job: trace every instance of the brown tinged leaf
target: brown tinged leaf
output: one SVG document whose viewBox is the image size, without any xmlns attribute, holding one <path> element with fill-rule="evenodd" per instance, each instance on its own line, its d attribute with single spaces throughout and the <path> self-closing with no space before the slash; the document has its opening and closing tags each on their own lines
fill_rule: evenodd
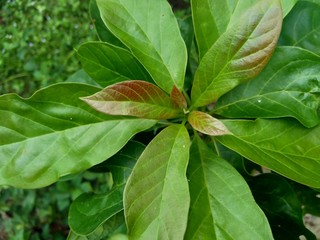
<svg viewBox="0 0 320 240">
<path fill-rule="evenodd" d="M 99 92 L 87 97 L 81 98 L 83 100 L 95 109 L 101 112 L 112 115 L 124 115 L 152 119 L 169 119 L 178 117 L 184 113 L 174 104 L 166 93 L 154 84 L 145 81 L 137 80 L 130 80 L 111 85 Z"/>
<path fill-rule="evenodd" d="M 176 86 L 174 86 L 170 94 L 171 99 L 173 102 L 174 103 L 180 108 L 184 110 L 188 109 L 187 108 L 187 102 L 184 96 Z"/>
<path fill-rule="evenodd" d="M 196 130 L 202 133 L 212 136 L 220 136 L 230 134 L 232 134 L 221 121 L 217 119 L 206 113 L 198 111 L 192 111 L 188 116 L 188 120 L 192 127 Z"/>
</svg>

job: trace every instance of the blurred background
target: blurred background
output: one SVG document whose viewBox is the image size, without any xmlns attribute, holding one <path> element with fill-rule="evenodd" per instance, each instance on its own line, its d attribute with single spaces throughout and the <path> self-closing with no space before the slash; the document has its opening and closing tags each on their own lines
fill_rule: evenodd
<svg viewBox="0 0 320 240">
<path fill-rule="evenodd" d="M 88 40 L 96 40 L 94 27 L 90 20 L 89 11 L 89 0 L 80 0 L 76 1 L 68 0 L 0 0 L 0 94 L 11 92 L 15 92 L 23 96 L 28 96 L 36 90 L 40 88 L 56 82 L 64 81 L 70 75 L 80 68 L 79 62 L 74 54 L 74 50 L 79 44 Z"/>
<path fill-rule="evenodd" d="M 0 0 L 0 94 L 15 92 L 24 97 L 28 97 L 38 89 L 56 82 L 61 82 L 65 80 L 80 68 L 80 64 L 75 54 L 74 49 L 84 42 L 90 40 L 97 40 L 95 30 L 89 15 L 89 0 Z M 66 239 L 69 230 L 67 223 L 68 208 L 72 200 L 82 193 L 106 188 L 107 176 L 94 174 L 88 172 L 79 175 L 70 181 L 62 181 L 46 188 L 35 190 L 26 190 L 6 188 L 0 188 L 0 240 L 45 239 Z"/>
</svg>

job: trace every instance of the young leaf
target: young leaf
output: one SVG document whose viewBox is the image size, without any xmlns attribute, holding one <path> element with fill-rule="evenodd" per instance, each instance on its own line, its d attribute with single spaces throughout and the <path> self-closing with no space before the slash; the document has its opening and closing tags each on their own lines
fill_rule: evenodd
<svg viewBox="0 0 320 240">
<path fill-rule="evenodd" d="M 183 90 L 184 78 L 187 60 L 187 53 L 185 44 L 181 36 L 177 22 L 169 4 L 166 0 L 141 0 L 137 1 L 127 0 L 97 0 L 103 21 L 113 34 L 118 38 L 131 50 L 134 55 L 148 71 L 158 85 L 169 94 L 175 84 L 179 90 Z"/>
<path fill-rule="evenodd" d="M 89 75 L 103 87 L 126 80 L 131 79 L 142 79 L 150 82 L 154 82 L 153 81 L 149 74 L 143 67 L 135 58 L 132 53 L 126 50 L 106 43 L 96 42 L 88 42 L 81 45 L 77 52 L 83 68 Z"/>
<path fill-rule="evenodd" d="M 188 116 L 188 120 L 192 127 L 196 130 L 202 133 L 213 136 L 218 136 L 227 134 L 231 134 L 222 122 L 208 114 L 203 112 L 197 111 L 192 111 Z"/>
<path fill-rule="evenodd" d="M 188 184 L 186 176 L 186 170 L 189 157 L 189 148 L 190 142 L 188 133 L 186 129 L 183 125 L 172 125 L 161 132 L 153 139 L 142 154 L 134 168 L 125 188 L 124 199 L 124 206 L 127 225 L 130 239 L 147 239 L 183 239 L 184 233 L 186 228 L 189 205 L 189 198 Z"/>
<path fill-rule="evenodd" d="M 245 84 L 241 85 L 220 98 L 215 106 L 215 113 L 230 118 L 259 118 L 294 117 L 307 127 L 312 127 L 318 124 L 320 120 L 318 113 L 320 105 L 319 97 L 320 91 L 320 57 L 308 51 L 294 47 L 281 47 L 276 49 L 275 53 L 267 66 L 258 77 Z"/>
<path fill-rule="evenodd" d="M 320 50 L 319 46 L 320 42 L 320 13 L 319 15 L 320 7 L 320 2 L 315 3 L 304 1 L 299 1 L 292 10 L 289 15 L 285 18 L 283 24 L 283 28 L 279 40 L 279 45 L 292 46 L 298 46 L 304 48 L 313 52 L 320 55 Z"/>
<path fill-rule="evenodd" d="M 97 230 L 99 226 L 113 217 L 123 210 L 123 190 L 126 182 L 137 160 L 145 148 L 143 144 L 132 141 L 125 145 L 118 153 L 106 161 L 101 163 L 111 171 L 113 179 L 113 186 L 111 191 L 103 194 L 98 194 L 86 193 L 77 198 L 70 206 L 68 219 L 69 225 L 73 232 L 79 235 L 88 235 Z"/>
<path fill-rule="evenodd" d="M 185 239 L 210 239 L 214 240 L 227 239 L 259 239 L 264 240 L 273 238 L 266 218 L 261 210 L 255 202 L 246 183 L 239 173 L 229 164 L 225 160 L 220 158 L 212 152 L 197 135 L 193 141 L 190 151 L 190 160 L 187 173 L 189 180 L 191 200 L 187 231 L 186 230 Z"/>
<path fill-rule="evenodd" d="M 107 43 L 123 48 L 126 48 L 120 40 L 115 37 L 105 25 L 101 18 L 98 6 L 96 0 L 90 0 L 89 7 L 90 15 L 91 19 L 95 26 L 96 30 L 97 33 L 100 40 Z"/>
<path fill-rule="evenodd" d="M 264 166 L 293 180 L 312 187 L 320 188 L 320 137 L 320 125 L 310 129 L 304 127 L 293 119 L 274 119 L 270 120 L 264 119 L 258 119 L 254 121 L 250 120 L 224 120 L 223 122 L 227 127 L 229 131 L 234 134 L 215 137 L 218 141 L 252 161 L 260 165 Z"/>
<path fill-rule="evenodd" d="M 294 190 L 285 178 L 275 174 L 262 174 L 250 179 L 248 182 L 253 195 L 256 201 L 265 213 L 272 229 L 275 239 L 299 239 L 299 237 L 303 235 L 309 240 L 316 240 L 316 238 L 304 225 L 301 204 Z"/>
<path fill-rule="evenodd" d="M 0 138 L 0 185 L 8 185 L 21 188 L 36 188 L 46 186 L 56 181 L 61 177 L 73 173 L 77 173 L 101 162 L 118 152 L 128 141 L 134 135 L 153 126 L 157 121 L 142 119 L 118 119 L 95 111 L 80 100 L 79 97 L 92 94 L 97 91 L 96 87 L 80 84 L 67 84 L 57 84 L 39 91 L 29 99 L 23 99 L 14 94 L 0 96 L 0 135 L 5 137 Z"/>
<path fill-rule="evenodd" d="M 167 96 L 165 92 L 155 85 L 147 82 L 136 80 L 131 81 L 127 81 L 112 85 L 99 92 L 98 92 L 91 96 L 83 98 L 82 99 L 98 111 L 113 115 L 127 115 L 145 118 L 156 119 L 164 119 L 175 118 L 182 114 L 182 110 L 172 102 L 169 96 Z"/>
<path fill-rule="evenodd" d="M 170 94 L 170 97 L 173 103 L 174 103 L 181 109 L 186 110 L 187 108 L 187 104 L 186 100 L 184 96 L 176 86 L 175 85 Z"/>
<path fill-rule="evenodd" d="M 202 59 L 195 75 L 191 96 L 193 107 L 198 107 L 206 105 L 216 100 L 222 95 L 229 91 L 238 85 L 256 76 L 264 67 L 270 58 L 275 46 L 281 29 L 282 15 L 282 9 L 278 0 L 269 0 L 271 1 L 260 0 L 255 5 L 248 7 L 246 13 L 215 42 Z"/>
</svg>

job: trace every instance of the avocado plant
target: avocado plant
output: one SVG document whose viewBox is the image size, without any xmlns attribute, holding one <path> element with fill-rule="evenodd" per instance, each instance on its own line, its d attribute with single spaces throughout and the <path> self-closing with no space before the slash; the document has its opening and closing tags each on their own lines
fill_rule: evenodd
<svg viewBox="0 0 320 240">
<path fill-rule="evenodd" d="M 100 41 L 84 43 L 76 50 L 84 71 L 76 75 L 77 82 L 68 82 L 52 85 L 38 91 L 29 98 L 22 98 L 15 94 L 0 95 L 0 185 L 29 189 L 45 187 L 55 182 L 67 179 L 83 171 L 108 172 L 112 173 L 112 188 L 104 193 L 83 193 L 71 204 L 68 217 L 70 229 L 69 239 L 105 239 L 109 237 L 125 239 L 275 239 L 297 239 L 301 236 L 317 239 L 302 223 L 303 205 L 313 214 L 319 214 L 317 191 L 320 187 L 320 128 L 319 124 L 320 84 L 320 30 L 319 1 L 244 0 L 190 0 L 190 8 L 174 11 L 167 0 L 92 0 L 90 10 Z M 303 198 L 308 193 L 313 200 Z"/>
</svg>

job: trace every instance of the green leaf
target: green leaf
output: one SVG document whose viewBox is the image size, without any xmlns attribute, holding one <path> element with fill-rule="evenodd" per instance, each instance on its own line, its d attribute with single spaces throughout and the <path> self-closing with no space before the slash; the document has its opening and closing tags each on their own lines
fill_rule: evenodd
<svg viewBox="0 0 320 240">
<path fill-rule="evenodd" d="M 198 136 L 196 136 L 191 146 L 190 153 L 190 160 L 188 168 L 188 176 L 190 188 L 191 202 L 187 230 L 185 235 L 185 239 L 245 239 L 259 239 L 264 240 L 273 238 L 266 218 L 261 210 L 255 202 L 246 183 L 239 173 L 229 164 L 225 160 L 220 158 L 212 152 Z"/>
<path fill-rule="evenodd" d="M 130 239 L 183 239 L 187 223 L 187 218 L 189 206 L 189 198 L 188 184 L 186 176 L 186 172 L 189 156 L 189 148 L 190 142 L 188 133 L 186 129 L 183 125 L 172 125 L 160 132 L 149 144 L 142 154 L 134 168 L 126 186 L 124 196 L 124 206 L 127 225 Z"/>
<path fill-rule="evenodd" d="M 81 45 L 77 52 L 83 68 L 89 75 L 103 87 L 126 80 L 132 79 L 143 80 L 153 82 L 152 78 L 140 63 L 135 58 L 132 53 L 126 50 L 106 43 L 96 42 L 88 42 Z"/>
<path fill-rule="evenodd" d="M 76 233 L 71 230 L 70 231 L 67 240 L 87 240 L 106 239 L 110 239 L 110 236 L 114 234 L 121 233 L 126 233 L 126 229 L 124 216 L 124 212 L 122 211 L 113 216 L 101 225 L 93 232 L 90 234 L 85 236 L 76 234 Z"/>
<path fill-rule="evenodd" d="M 127 81 L 112 85 L 93 95 L 82 99 L 94 108 L 104 113 L 114 115 L 127 115 L 145 118 L 156 119 L 166 119 L 178 117 L 183 112 L 171 100 L 169 96 L 157 86 L 147 82 L 135 80 L 131 81 Z"/>
<path fill-rule="evenodd" d="M 127 0 L 97 0 L 103 21 L 113 34 L 119 38 L 132 52 L 136 57 L 148 71 L 158 85 L 169 94 L 175 84 L 181 91 L 184 83 L 184 77 L 187 60 L 187 53 L 185 44 L 181 36 L 177 22 L 169 4 L 166 0 L 141 0 L 137 1 Z"/>
<path fill-rule="evenodd" d="M 213 136 L 218 136 L 227 134 L 231 134 L 230 133 L 220 120 L 217 119 L 206 113 L 198 111 L 192 111 L 188 116 L 188 121 L 194 129 L 202 133 Z"/>
<path fill-rule="evenodd" d="M 303 235 L 309 240 L 316 240 L 316 238 L 304 225 L 303 220 L 302 207 L 297 195 L 292 187 L 285 178 L 275 174 L 262 174 L 248 180 L 248 182 L 256 202 L 257 202 L 266 215 L 270 224 L 275 239 L 299 239 L 299 237 Z"/>
<path fill-rule="evenodd" d="M 318 110 L 320 106 L 320 57 L 308 51 L 294 47 L 281 47 L 276 49 L 275 53 L 267 66 L 258 77 L 245 84 L 241 85 L 220 98 L 216 104 L 214 112 L 220 115 L 230 118 L 259 118 L 294 117 L 307 127 L 313 127 L 319 123 L 319 115 Z"/>
<path fill-rule="evenodd" d="M 193 107 L 198 107 L 206 105 L 215 101 L 222 95 L 229 91 L 241 83 L 245 82 L 259 74 L 270 58 L 275 46 L 281 29 L 282 17 L 282 12 L 280 4 L 278 0 L 263 1 L 261 0 L 254 5 L 247 8 L 246 14 L 234 24 L 215 42 L 202 59 L 196 72 L 191 95 Z"/>
<path fill-rule="evenodd" d="M 109 43 L 116 46 L 123 48 L 126 48 L 120 40 L 115 37 L 105 25 L 101 18 L 100 13 L 96 0 L 90 0 L 89 8 L 90 14 L 91 19 L 95 26 L 99 39 L 104 42 Z"/>
<path fill-rule="evenodd" d="M 5 95 L 0 97 L 0 134 L 5 137 L 0 138 L 0 185 L 8 185 L 21 188 L 36 188 L 48 185 L 56 181 L 61 177 L 66 175 L 80 172 L 109 158 L 122 148 L 132 136 L 153 126 L 156 122 L 152 120 L 140 119 L 119 119 L 97 112 L 78 98 L 92 94 L 99 89 L 85 84 L 68 84 L 57 84 L 39 91 L 30 98 L 24 99 L 14 94 Z"/>
<path fill-rule="evenodd" d="M 260 1 L 258 0 L 241 0 L 225 1 L 203 0 L 191 0 L 192 14 L 196 38 L 201 59 L 210 48 L 225 31 L 238 21 L 243 15 L 247 14 L 247 9 L 251 6 Z M 298 0 L 282 0 L 283 17 L 287 15 Z"/>
<path fill-rule="evenodd" d="M 71 204 L 69 212 L 69 225 L 73 232 L 79 235 L 88 235 L 97 230 L 99 226 L 110 219 L 121 211 L 123 216 L 123 190 L 127 180 L 137 160 L 145 148 L 144 145 L 138 142 L 131 141 L 125 146 L 115 155 L 106 161 L 100 164 L 100 168 L 102 164 L 112 172 L 113 183 L 113 187 L 111 191 L 103 194 L 97 194 L 87 193 L 83 194 L 79 197 Z"/>
<path fill-rule="evenodd" d="M 293 182 L 292 183 L 292 184 L 297 194 L 302 206 L 303 213 L 306 214 L 313 214 L 311 215 L 316 216 L 320 217 L 320 195 L 319 191 L 317 191 L 309 187 Z"/>
<path fill-rule="evenodd" d="M 264 166 L 293 180 L 312 187 L 320 188 L 320 137 L 320 125 L 310 129 L 304 127 L 293 119 L 274 119 L 270 120 L 264 119 L 258 119 L 254 121 L 248 120 L 223 120 L 223 122 L 233 135 L 227 135 L 215 137 L 218 141 L 252 161 L 260 165 Z"/>
<path fill-rule="evenodd" d="M 88 235 L 95 231 L 101 224 L 119 212 L 123 210 L 123 194 L 124 184 L 120 185 L 120 186 L 113 188 L 110 192 L 103 194 L 84 193 L 77 198 L 71 205 L 69 211 L 68 223 L 73 232 L 79 235 Z"/>
<path fill-rule="evenodd" d="M 69 76 L 65 82 L 72 83 L 81 83 L 90 85 L 94 86 L 101 87 L 98 83 L 93 80 L 83 69 L 81 69 L 79 70 L 70 76 Z"/>
<path fill-rule="evenodd" d="M 298 1 L 299 0 L 282 0 L 281 3 L 282 1 L 283 17 L 285 17 L 287 15 Z"/>
<path fill-rule="evenodd" d="M 313 52 L 320 55 L 319 43 L 320 45 L 320 17 L 319 13 L 320 9 L 320 1 L 315 2 L 303 1 L 299 1 L 292 10 L 284 20 L 283 24 L 283 28 L 279 40 L 279 45 L 286 46 L 295 46 L 304 48 Z"/>
<path fill-rule="evenodd" d="M 259 2 L 261 0 L 240 0 L 226 1 L 204 0 L 192 0 L 191 2 L 192 14 L 196 38 L 201 59 L 205 54 L 211 47 L 228 28 L 232 27 L 235 23 L 241 19 L 243 15 L 247 14 L 248 8 L 253 5 Z"/>
</svg>

